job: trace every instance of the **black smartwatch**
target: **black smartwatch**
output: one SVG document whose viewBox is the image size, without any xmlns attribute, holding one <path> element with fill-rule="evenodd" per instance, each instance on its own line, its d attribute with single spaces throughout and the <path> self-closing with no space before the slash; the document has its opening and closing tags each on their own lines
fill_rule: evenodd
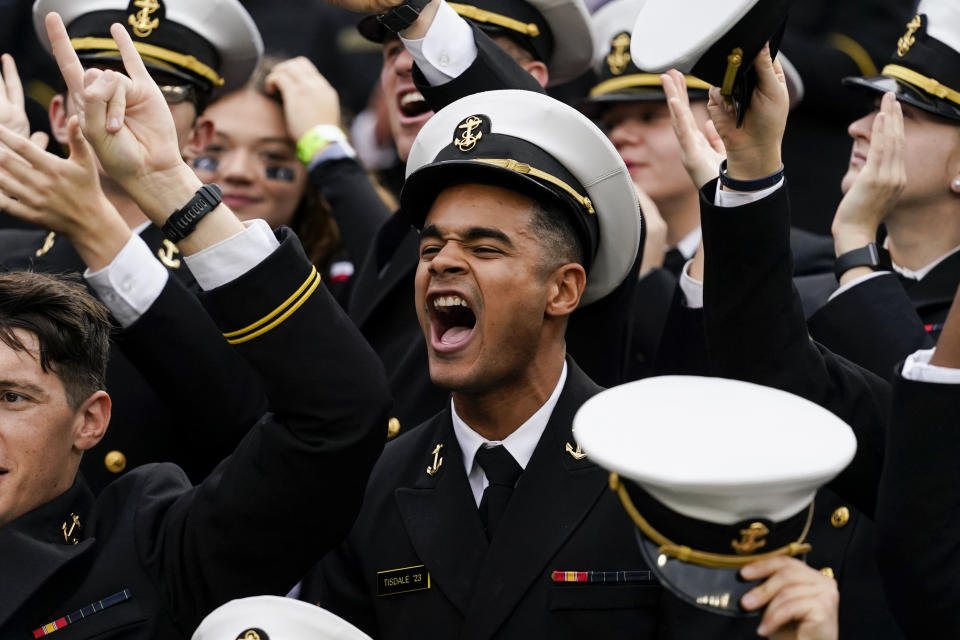
<svg viewBox="0 0 960 640">
<path fill-rule="evenodd" d="M 386 28 L 392 32 L 397 33 L 411 26 L 418 18 L 422 10 L 429 4 L 430 0 L 405 0 L 403 3 L 393 8 L 387 12 L 377 16 L 377 20 Z"/>
<path fill-rule="evenodd" d="M 185 206 L 171 214 L 171 215 L 160 229 L 166 238 L 175 243 L 187 237 L 195 228 L 202 218 L 222 203 L 222 191 L 218 184 L 212 183 L 202 186 Z"/>
<path fill-rule="evenodd" d="M 875 271 L 886 268 L 881 259 L 880 251 L 875 243 L 871 242 L 865 246 L 845 253 L 837 257 L 834 266 L 834 272 L 838 282 L 844 273 L 854 268 L 864 266 L 869 268 Z"/>
</svg>

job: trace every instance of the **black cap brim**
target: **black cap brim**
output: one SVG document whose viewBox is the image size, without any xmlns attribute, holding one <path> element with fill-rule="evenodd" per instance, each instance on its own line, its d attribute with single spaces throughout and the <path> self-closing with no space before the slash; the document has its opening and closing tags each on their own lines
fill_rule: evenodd
<svg viewBox="0 0 960 640">
<path fill-rule="evenodd" d="M 579 107 L 584 114 L 592 118 L 597 118 L 604 108 L 621 104 L 657 102 L 666 102 L 666 95 L 661 87 L 639 87 L 629 91 L 610 93 L 597 96 L 589 96 L 582 101 Z M 690 89 L 688 93 L 689 99 L 693 101 L 708 99 L 708 90 Z"/>
<path fill-rule="evenodd" d="M 844 85 L 858 91 L 881 95 L 888 92 L 893 92 L 898 100 L 937 116 L 948 119 L 954 122 L 960 121 L 960 105 L 933 96 L 907 82 L 884 75 L 863 77 L 849 77 L 842 79 Z"/>
</svg>

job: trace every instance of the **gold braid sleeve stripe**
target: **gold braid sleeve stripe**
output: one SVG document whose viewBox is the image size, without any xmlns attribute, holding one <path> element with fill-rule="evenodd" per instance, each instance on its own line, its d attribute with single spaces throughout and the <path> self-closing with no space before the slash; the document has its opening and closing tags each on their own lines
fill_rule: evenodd
<svg viewBox="0 0 960 640">
<path fill-rule="evenodd" d="M 225 81 L 214 69 L 203 63 L 193 56 L 183 54 L 161 47 L 141 42 L 134 42 L 134 46 L 141 55 L 179 66 L 192 72 L 208 80 L 218 87 L 223 85 Z M 71 43 L 77 52 L 90 50 L 105 51 L 119 51 L 117 44 L 110 38 L 92 37 L 72 38 Z"/>
<path fill-rule="evenodd" d="M 662 83 L 658 74 L 632 74 L 606 80 L 594 86 L 590 91 L 590 96 L 595 97 L 612 93 L 628 88 L 654 86 L 662 87 Z M 709 90 L 710 84 L 693 76 L 684 75 L 687 88 Z"/>
<path fill-rule="evenodd" d="M 294 313 L 314 292 L 319 285 L 321 280 L 320 275 L 314 267 L 307 279 L 298 289 L 298 290 L 274 310 L 256 322 L 239 330 L 223 334 L 230 344 L 239 344 L 249 341 L 266 333 L 282 323 Z"/>
<path fill-rule="evenodd" d="M 916 86 L 928 93 L 939 98 L 948 100 L 956 104 L 960 104 L 960 91 L 952 89 L 942 84 L 936 80 L 923 75 L 911 69 L 898 65 L 889 64 L 885 66 L 881 72 L 883 75 L 904 81 Z"/>
<path fill-rule="evenodd" d="M 501 14 L 494 13 L 471 5 L 449 2 L 449 6 L 455 10 L 462 17 L 478 22 L 491 24 L 505 28 L 532 37 L 538 37 L 540 34 L 539 26 L 534 23 L 527 23 L 507 17 Z"/>
<path fill-rule="evenodd" d="M 831 47 L 845 54 L 852 59 L 857 66 L 862 76 L 873 76 L 879 73 L 877 68 L 871 57 L 864 47 L 848 36 L 838 33 L 833 33 L 828 36 L 828 42 Z"/>
<path fill-rule="evenodd" d="M 538 169 L 526 163 L 522 163 L 512 159 L 503 159 L 475 158 L 473 161 L 496 166 L 519 173 L 532 176 L 551 183 L 559 187 L 565 191 L 585 209 L 590 214 L 595 214 L 595 211 L 589 198 L 580 194 L 570 185 L 559 178 Z"/>
<path fill-rule="evenodd" d="M 814 504 L 811 502 L 806 523 L 798 540 L 775 550 L 763 554 L 743 555 L 725 555 L 695 550 L 683 545 L 677 545 L 662 535 L 645 520 L 636 508 L 618 474 L 611 472 L 609 479 L 610 488 L 616 492 L 629 516 L 645 536 L 659 546 L 660 553 L 681 561 L 711 568 L 734 569 L 756 561 L 782 556 L 796 556 L 811 551 L 811 545 L 803 542 L 807 535 L 812 522 Z"/>
</svg>

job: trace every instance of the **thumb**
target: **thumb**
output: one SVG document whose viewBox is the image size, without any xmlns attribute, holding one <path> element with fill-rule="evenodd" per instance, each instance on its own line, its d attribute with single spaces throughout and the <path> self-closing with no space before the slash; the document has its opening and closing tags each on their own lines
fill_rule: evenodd
<svg viewBox="0 0 960 640">
<path fill-rule="evenodd" d="M 90 147 L 81 130 L 79 120 L 77 115 L 72 115 L 67 123 L 68 143 L 70 154 L 70 158 L 75 160 L 84 165 L 89 164 L 91 153 Z"/>
</svg>

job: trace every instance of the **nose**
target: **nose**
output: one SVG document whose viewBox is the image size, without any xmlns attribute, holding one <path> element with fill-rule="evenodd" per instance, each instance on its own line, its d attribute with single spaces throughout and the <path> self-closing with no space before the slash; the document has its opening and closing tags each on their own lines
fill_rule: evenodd
<svg viewBox="0 0 960 640">
<path fill-rule="evenodd" d="M 637 144 L 641 141 L 640 128 L 626 119 L 609 128 L 608 137 L 618 150 L 625 146 Z"/>
<path fill-rule="evenodd" d="M 222 156 L 219 169 L 220 179 L 226 182 L 241 183 L 249 183 L 255 180 L 257 173 L 257 164 L 252 154 L 244 149 L 234 149 Z"/>
<path fill-rule="evenodd" d="M 434 255 L 429 264 L 429 271 L 432 276 L 437 277 L 462 274 L 467 272 L 467 264 L 463 257 L 463 249 L 455 243 L 448 242 Z"/>
<path fill-rule="evenodd" d="M 413 63 L 414 63 L 412 55 L 404 47 L 396 56 L 394 60 L 394 72 L 399 76 L 409 76 L 412 72 Z"/>
<path fill-rule="evenodd" d="M 875 119 L 879 112 L 878 109 L 851 123 L 848 127 L 848 134 L 855 140 L 863 140 L 869 143 L 872 129 Z"/>
</svg>

